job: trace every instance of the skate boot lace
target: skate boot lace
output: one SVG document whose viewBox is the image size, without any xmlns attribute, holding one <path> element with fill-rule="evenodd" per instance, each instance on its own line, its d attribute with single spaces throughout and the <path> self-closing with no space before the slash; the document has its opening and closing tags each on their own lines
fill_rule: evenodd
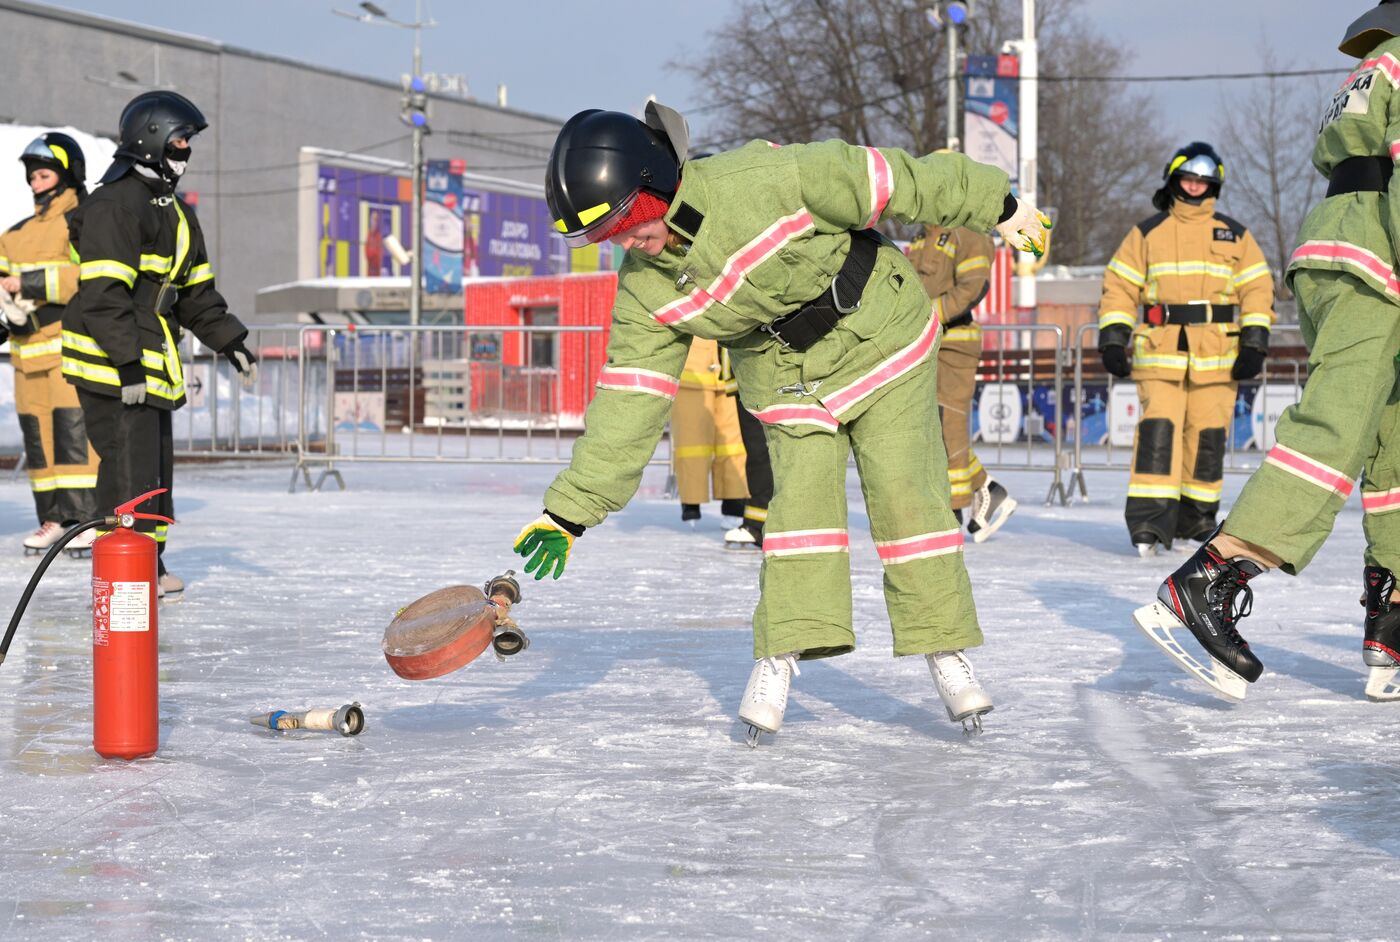
<svg viewBox="0 0 1400 942">
<path fill-rule="evenodd" d="M 764 669 L 760 673 L 755 693 L 758 700 L 767 700 L 770 695 L 770 684 L 776 682 L 781 673 L 781 663 L 786 662 L 791 671 L 793 677 L 800 676 L 796 655 L 792 653 L 772 656 L 761 659 Z"/>
<path fill-rule="evenodd" d="M 52 532 L 59 531 L 62 529 L 61 525 L 52 521 L 45 521 L 29 536 L 34 537 L 39 537 L 46 536 Z"/>
<path fill-rule="evenodd" d="M 1238 568 L 1226 562 L 1224 566 L 1229 576 L 1207 583 L 1205 595 L 1212 611 L 1217 614 L 1228 640 L 1234 644 L 1245 644 L 1236 627 L 1238 621 L 1251 613 L 1253 593 L 1248 583 L 1248 577 Z"/>
<path fill-rule="evenodd" d="M 955 693 L 968 686 L 975 685 L 976 681 L 970 664 L 960 652 L 939 652 L 934 655 L 935 664 L 950 693 Z"/>
</svg>

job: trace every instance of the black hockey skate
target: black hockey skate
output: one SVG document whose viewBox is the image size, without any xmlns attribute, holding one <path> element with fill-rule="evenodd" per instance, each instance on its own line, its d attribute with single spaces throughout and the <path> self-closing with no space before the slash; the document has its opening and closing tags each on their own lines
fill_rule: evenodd
<svg viewBox="0 0 1400 942">
<path fill-rule="evenodd" d="M 1158 601 L 1134 612 L 1134 623 L 1181 666 L 1218 692 L 1233 699 L 1244 699 L 1248 683 L 1253 683 L 1262 674 L 1263 666 L 1237 631 L 1238 621 L 1250 613 L 1253 593 L 1247 582 L 1265 570 L 1244 556 L 1226 561 L 1208 541 L 1158 588 Z M 1209 655 L 1210 664 L 1203 663 L 1183 648 L 1173 633 L 1184 625 Z"/>
<path fill-rule="evenodd" d="M 1370 669 L 1365 691 L 1367 698 L 1374 701 L 1400 700 L 1400 686 L 1393 682 L 1400 667 L 1400 606 L 1391 602 L 1391 595 L 1395 588 L 1395 577 L 1387 568 L 1367 566 L 1364 571 L 1365 595 L 1362 602 L 1366 610 L 1363 661 Z"/>
<path fill-rule="evenodd" d="M 982 543 L 1003 526 L 1017 508 L 1018 504 L 1000 483 L 989 478 L 974 494 L 967 529 L 973 537 L 974 543 Z"/>
</svg>

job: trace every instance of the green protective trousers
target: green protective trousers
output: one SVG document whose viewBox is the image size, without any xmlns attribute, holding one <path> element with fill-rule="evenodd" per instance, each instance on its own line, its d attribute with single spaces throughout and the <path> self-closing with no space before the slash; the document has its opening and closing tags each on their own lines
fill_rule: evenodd
<svg viewBox="0 0 1400 942">
<path fill-rule="evenodd" d="M 1363 505 L 1367 563 L 1400 573 L 1400 365 L 1400 306 L 1347 272 L 1300 267 L 1291 273 L 1301 328 L 1309 353 L 1309 376 L 1300 402 L 1285 409 L 1276 426 L 1276 444 L 1246 485 L 1222 527 L 1227 534 L 1263 547 L 1283 560 L 1283 570 L 1292 574 L 1302 571 L 1325 541 L 1360 472 L 1364 469 Z"/>
<path fill-rule="evenodd" d="M 873 537 L 884 568 L 884 590 L 896 657 L 979 646 L 982 640 L 962 551 L 962 534 L 950 507 L 950 492 L 936 403 L 936 372 L 932 361 L 918 369 L 834 434 L 797 435 L 780 425 L 767 425 L 766 432 L 776 485 L 764 536 L 760 600 L 754 616 L 755 658 L 798 651 L 805 660 L 847 653 L 855 648 L 845 486 L 848 458 L 853 451 Z"/>
</svg>

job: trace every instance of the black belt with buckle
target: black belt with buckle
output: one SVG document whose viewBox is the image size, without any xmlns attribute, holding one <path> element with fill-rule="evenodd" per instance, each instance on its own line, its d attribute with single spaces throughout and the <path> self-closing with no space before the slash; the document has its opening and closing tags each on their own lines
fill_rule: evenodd
<svg viewBox="0 0 1400 942">
<path fill-rule="evenodd" d="M 1331 172 L 1326 196 L 1331 197 L 1352 192 L 1386 192 L 1395 164 L 1389 157 L 1358 156 L 1348 158 L 1337 164 Z"/>
<path fill-rule="evenodd" d="M 1235 321 L 1239 307 L 1234 304 L 1213 304 L 1201 302 L 1162 304 L 1143 307 L 1143 316 L 1145 323 L 1154 326 L 1173 324 L 1181 325 L 1207 323 L 1230 323 Z"/>
<path fill-rule="evenodd" d="M 850 234 L 850 247 L 846 258 L 827 291 L 795 310 L 758 329 L 773 336 L 784 348 L 803 353 L 834 329 L 841 318 L 857 310 L 876 261 L 881 239 L 873 230 L 853 230 Z"/>
</svg>

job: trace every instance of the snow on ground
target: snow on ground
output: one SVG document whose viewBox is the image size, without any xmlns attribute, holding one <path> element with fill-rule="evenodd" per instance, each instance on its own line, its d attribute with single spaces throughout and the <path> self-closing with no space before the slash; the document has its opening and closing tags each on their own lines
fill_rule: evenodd
<svg viewBox="0 0 1400 942">
<path fill-rule="evenodd" d="M 517 616 L 534 645 L 509 664 L 486 657 L 448 678 L 414 683 L 393 676 L 378 649 L 383 628 L 401 605 L 444 584 L 481 581 L 515 564 L 508 544 L 535 513 L 554 468 L 348 465 L 346 492 L 286 493 L 287 467 L 182 467 L 168 563 L 190 583 L 184 601 L 162 606 L 162 747 L 157 757 L 129 764 L 91 753 L 88 564 L 62 559 L 41 588 L 0 677 L 0 937 L 7 939 L 713 939 L 1393 938 L 1400 826 L 1390 812 L 1400 781 L 1399 709 L 1362 698 L 1359 509 L 1349 504 L 1333 539 L 1302 578 L 1265 576 L 1245 630 L 1268 667 L 1244 704 L 1227 705 L 1200 690 L 1131 627 L 1130 614 L 1181 556 L 1143 562 L 1132 555 L 1120 518 L 1127 474 L 1090 473 L 1091 504 L 1044 507 L 1045 473 L 1003 474 L 1023 506 L 1004 532 L 966 553 L 989 642 L 974 661 L 999 705 L 976 740 L 947 721 L 922 659 L 892 660 L 876 558 L 850 475 L 858 653 L 802 666 L 782 734 L 749 751 L 734 715 L 749 670 L 758 556 L 722 549 L 715 504 L 696 533 L 661 496 L 665 468 L 650 468 L 635 504 L 580 540 L 562 581 L 528 586 Z M 271 709 L 336 705 L 363 702 L 369 727 L 360 737 L 260 731 L 247 717 Z M 0 479 L 1 540 L 14 547 L 33 523 L 24 481 Z M 15 600 L 34 564 L 17 553 L 0 558 L 0 598 Z"/>
</svg>

